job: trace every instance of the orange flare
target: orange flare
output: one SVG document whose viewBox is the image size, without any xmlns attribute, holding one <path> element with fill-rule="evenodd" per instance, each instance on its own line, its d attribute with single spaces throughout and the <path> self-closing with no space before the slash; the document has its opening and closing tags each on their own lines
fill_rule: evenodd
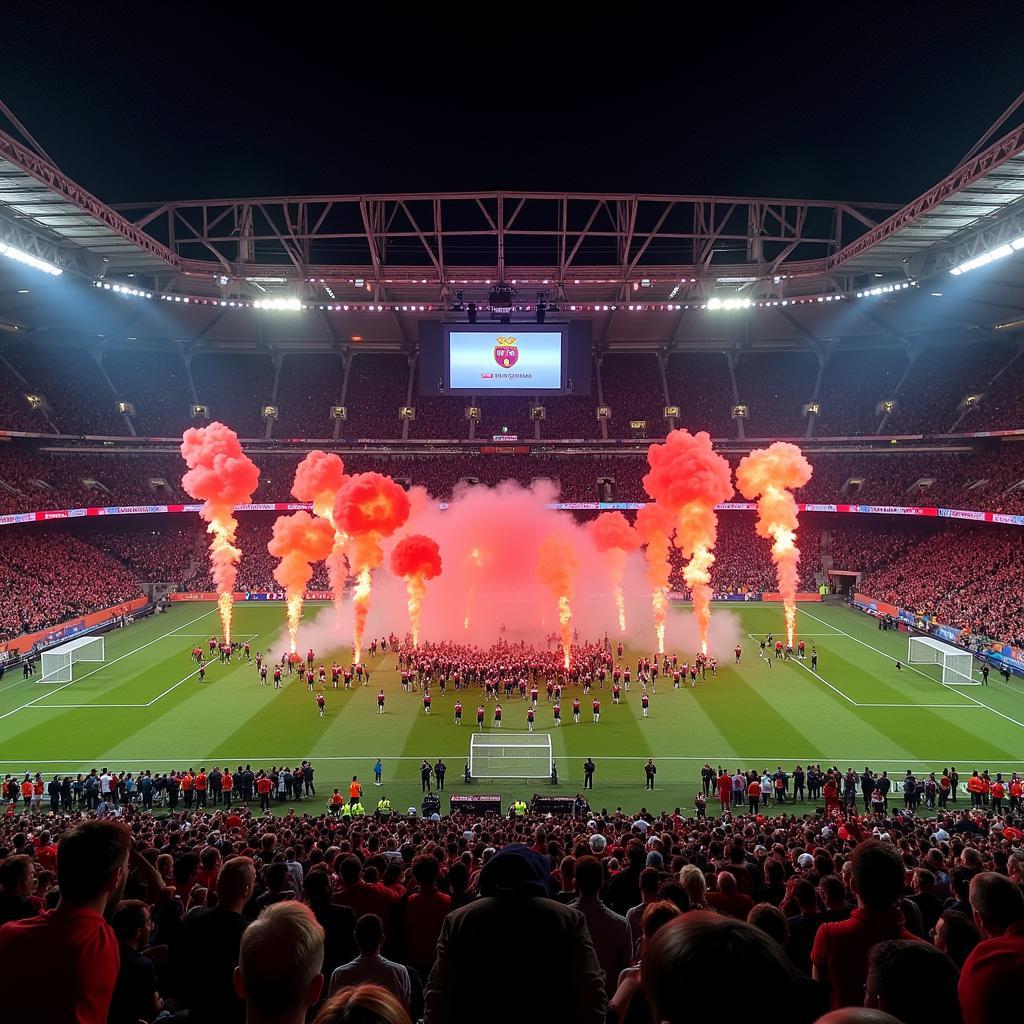
<svg viewBox="0 0 1024 1024">
<path fill-rule="evenodd" d="M 806 485 L 814 471 L 798 446 L 785 442 L 775 442 L 767 448 L 752 451 L 740 461 L 736 474 L 737 484 L 742 494 L 749 500 L 757 499 L 758 518 L 756 528 L 758 535 L 772 541 L 771 554 L 776 566 L 779 590 L 783 601 L 788 646 L 794 646 L 796 623 L 796 601 L 800 552 L 795 543 L 798 524 L 798 506 L 790 490 Z"/>
<path fill-rule="evenodd" d="M 555 534 L 549 534 L 540 544 L 537 574 L 539 579 L 554 595 L 557 602 L 563 660 L 566 670 L 570 665 L 570 657 L 572 632 L 571 625 L 572 615 L 571 602 L 573 586 L 573 576 L 578 566 L 578 562 L 574 552 L 566 540 Z"/>
</svg>

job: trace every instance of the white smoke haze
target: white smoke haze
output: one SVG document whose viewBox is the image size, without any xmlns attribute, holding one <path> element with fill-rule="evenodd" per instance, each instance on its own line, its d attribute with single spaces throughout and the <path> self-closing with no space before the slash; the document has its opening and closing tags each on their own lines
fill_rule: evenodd
<svg viewBox="0 0 1024 1024">
<path fill-rule="evenodd" d="M 442 575 L 427 582 L 422 614 L 422 639 L 489 646 L 502 638 L 542 645 L 558 628 L 556 598 L 538 579 L 539 547 L 549 534 L 557 534 L 574 552 L 578 566 L 573 578 L 572 627 L 583 641 L 609 636 L 613 643 L 621 636 L 607 561 L 593 544 L 585 528 L 568 513 L 544 507 L 558 498 L 556 484 L 538 480 L 529 489 L 509 480 L 495 487 L 471 486 L 459 488 L 443 511 L 421 486 L 409 491 L 413 510 L 405 527 L 384 544 L 386 567 L 393 546 L 406 535 L 424 533 L 439 544 L 442 560 Z M 405 582 L 386 569 L 374 571 L 372 597 L 364 644 L 392 632 L 403 638 L 410 629 Z M 654 653 L 656 642 L 642 552 L 628 555 L 624 584 L 627 631 L 622 638 L 628 647 Z M 344 600 L 339 614 L 332 605 L 305 617 L 298 632 L 298 651 L 333 652 L 352 646 L 353 618 L 350 599 Z M 700 650 L 697 627 L 688 607 L 686 613 L 669 615 L 666 649 L 688 658 Z M 741 637 L 738 615 L 715 608 L 711 625 L 711 651 L 722 661 Z M 283 650 L 288 638 L 283 627 L 271 650 Z"/>
</svg>

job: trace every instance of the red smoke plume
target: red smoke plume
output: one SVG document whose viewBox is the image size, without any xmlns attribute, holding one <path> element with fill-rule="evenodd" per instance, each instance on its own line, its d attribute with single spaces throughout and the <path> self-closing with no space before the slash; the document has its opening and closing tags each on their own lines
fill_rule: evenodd
<svg viewBox="0 0 1024 1024">
<path fill-rule="evenodd" d="M 186 493 L 204 503 L 199 515 L 209 524 L 211 570 L 216 586 L 224 640 L 230 644 L 234 588 L 241 551 L 234 544 L 238 524 L 233 514 L 235 505 L 249 503 L 258 484 L 260 470 L 243 452 L 236 433 L 222 423 L 215 421 L 204 427 L 186 429 L 180 449 L 189 469 L 181 480 Z"/>
<path fill-rule="evenodd" d="M 372 570 L 381 566 L 383 561 L 382 540 L 394 534 L 407 521 L 410 511 L 410 503 L 406 492 L 390 477 L 373 472 L 368 472 L 352 476 L 335 498 L 334 513 L 336 527 L 351 537 L 351 559 L 357 578 L 353 599 L 355 615 L 354 652 L 356 662 L 360 661 L 362 640 L 370 604 Z"/>
<path fill-rule="evenodd" d="M 665 626 L 671 566 L 669 559 L 669 545 L 674 526 L 674 516 L 670 511 L 659 505 L 653 503 L 644 506 L 638 510 L 635 525 L 637 533 L 645 547 L 645 556 L 647 567 L 647 579 L 652 589 L 652 609 L 658 645 L 658 653 L 664 653 Z"/>
<path fill-rule="evenodd" d="M 337 454 L 314 450 L 306 455 L 297 467 L 291 494 L 298 500 L 311 502 L 315 514 L 330 522 L 335 531 L 335 537 L 331 552 L 327 557 L 327 564 L 330 584 L 335 597 L 335 607 L 340 610 L 347 572 L 345 548 L 348 539 L 345 533 L 336 527 L 334 509 L 336 497 L 350 478 L 345 474 L 343 461 Z"/>
<path fill-rule="evenodd" d="M 313 503 L 315 515 L 333 520 L 334 503 L 338 493 L 350 478 L 345 474 L 343 460 L 336 454 L 313 449 L 304 457 L 297 467 L 291 494 L 298 500 Z"/>
<path fill-rule="evenodd" d="M 641 538 L 621 512 L 604 512 L 588 523 L 587 528 L 596 548 L 605 555 L 612 581 L 620 631 L 624 633 L 626 629 L 625 608 L 623 589 L 623 580 L 628 552 L 638 549 L 641 544 Z"/>
<path fill-rule="evenodd" d="M 441 573 L 442 565 L 440 550 L 436 540 L 421 534 L 415 534 L 402 538 L 391 552 L 391 567 L 394 574 L 406 578 L 408 605 L 413 634 L 413 644 L 418 647 L 419 642 L 422 601 L 425 595 L 425 580 L 434 578 Z"/>
<path fill-rule="evenodd" d="M 572 548 L 566 539 L 555 534 L 548 534 L 540 545 L 537 571 L 538 579 L 553 593 L 557 600 L 564 665 L 567 670 L 570 666 L 570 662 L 573 577 L 578 566 L 578 561 Z"/>
<path fill-rule="evenodd" d="M 806 485 L 812 477 L 812 468 L 798 446 L 785 442 L 775 442 L 767 448 L 752 451 L 740 461 L 736 473 L 737 486 L 748 500 L 757 499 L 758 515 L 756 530 L 759 535 L 772 541 L 772 557 L 776 564 L 779 589 L 784 604 L 788 645 L 793 646 L 795 633 L 799 551 L 795 543 L 798 524 L 798 506 L 790 490 Z"/>
<path fill-rule="evenodd" d="M 312 563 L 324 560 L 330 554 L 335 538 L 334 529 L 328 521 L 311 516 L 308 512 L 299 511 L 291 515 L 278 517 L 274 523 L 272 538 L 267 546 L 268 552 L 281 560 L 273 573 L 275 580 L 286 590 L 286 602 L 291 651 L 296 652 L 296 635 L 301 616 L 305 589 L 313 573 Z"/>
<path fill-rule="evenodd" d="M 711 601 L 710 571 L 715 559 L 713 552 L 717 536 L 717 516 L 714 509 L 715 504 L 729 500 L 734 494 L 728 462 L 713 450 L 710 436 L 706 431 L 692 435 L 684 429 L 670 432 L 663 444 L 651 445 L 648 451 L 650 471 L 643 479 L 644 488 L 657 503 L 674 514 L 675 545 L 689 560 L 683 571 L 684 578 L 690 587 L 700 634 L 702 650 L 706 653 Z"/>
</svg>

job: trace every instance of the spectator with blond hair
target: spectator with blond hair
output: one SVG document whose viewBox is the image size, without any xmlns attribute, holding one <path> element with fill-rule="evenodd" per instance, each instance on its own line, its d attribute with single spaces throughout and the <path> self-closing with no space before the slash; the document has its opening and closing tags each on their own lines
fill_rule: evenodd
<svg viewBox="0 0 1024 1024">
<path fill-rule="evenodd" d="M 246 1002 L 246 1024 L 304 1024 L 308 1010 L 318 1002 L 323 987 L 322 966 L 324 954 L 324 933 L 309 907 L 295 901 L 285 901 L 268 906 L 245 932 L 241 943 L 239 964 L 234 973 L 234 982 L 237 993 Z"/>
</svg>

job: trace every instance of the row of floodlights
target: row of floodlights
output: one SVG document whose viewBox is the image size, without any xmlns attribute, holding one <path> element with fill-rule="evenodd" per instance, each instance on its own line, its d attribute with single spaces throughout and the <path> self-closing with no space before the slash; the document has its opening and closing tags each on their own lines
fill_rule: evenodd
<svg viewBox="0 0 1024 1024">
<path fill-rule="evenodd" d="M 911 282 L 902 282 L 893 284 L 876 286 L 869 289 L 865 289 L 856 293 L 856 298 L 861 298 L 881 295 L 900 291 L 911 287 Z"/>
<path fill-rule="evenodd" d="M 0 254 L 8 258 L 55 277 L 62 275 L 64 270 L 48 262 L 9 244 L 0 241 Z"/>
<path fill-rule="evenodd" d="M 959 276 L 1011 255 L 1015 252 L 1024 249 L 1024 234 L 1008 243 L 1003 244 L 961 263 L 949 271 L 954 276 Z"/>
</svg>

